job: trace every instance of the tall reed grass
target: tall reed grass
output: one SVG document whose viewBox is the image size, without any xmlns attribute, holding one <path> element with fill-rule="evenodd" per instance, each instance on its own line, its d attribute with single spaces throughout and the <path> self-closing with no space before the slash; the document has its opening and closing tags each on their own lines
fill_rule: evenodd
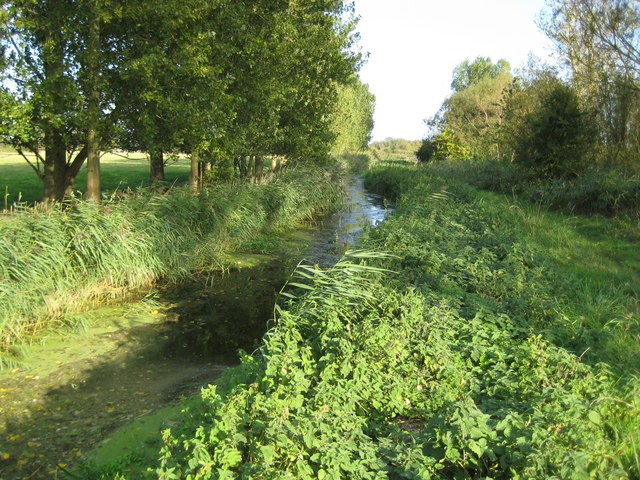
<svg viewBox="0 0 640 480">
<path fill-rule="evenodd" d="M 10 363 L 12 345 L 28 339 L 45 327 L 50 327 L 63 320 L 64 316 L 90 301 L 103 299 L 107 294 L 147 285 L 162 277 L 174 281 L 191 275 L 194 271 L 219 267 L 220 252 L 236 247 L 259 232 L 289 227 L 337 204 L 341 196 L 338 181 L 327 172 L 308 168 L 287 171 L 266 185 L 215 185 L 196 194 L 187 187 L 175 189 L 164 195 L 149 192 L 99 205 L 77 201 L 65 207 L 23 209 L 0 219 L 0 366 Z"/>
</svg>

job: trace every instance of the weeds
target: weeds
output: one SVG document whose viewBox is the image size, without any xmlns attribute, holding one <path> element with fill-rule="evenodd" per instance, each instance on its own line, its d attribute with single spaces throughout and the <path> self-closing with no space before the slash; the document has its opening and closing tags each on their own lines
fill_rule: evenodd
<svg viewBox="0 0 640 480">
<path fill-rule="evenodd" d="M 576 304 L 595 292 L 588 283 L 571 289 L 540 252 L 525 243 L 518 212 L 450 179 L 432 178 L 414 169 L 395 166 L 373 170 L 367 182 L 399 200 L 394 214 L 378 228 L 366 230 L 361 243 L 370 253 L 348 257 L 329 271 L 307 266 L 298 271 L 302 281 L 291 282 L 276 309 L 276 325 L 265 337 L 263 347 L 252 356 L 243 355 L 241 366 L 228 370 L 220 386 L 204 387 L 199 404 L 186 411 L 181 424 L 164 431 L 159 463 L 148 471 L 159 478 L 332 478 L 366 479 L 405 478 L 638 478 L 640 384 L 634 372 L 614 373 L 614 361 L 631 352 L 591 348 L 591 341 L 576 341 L 573 352 L 566 344 L 567 339 L 592 328 L 575 319 Z M 591 297 L 592 322 L 605 322 L 607 308 L 622 308 L 617 301 L 607 302 L 608 291 Z"/>
<path fill-rule="evenodd" d="M 630 215 L 637 220 L 640 203 L 640 177 L 637 172 L 626 172 L 614 169 L 588 169 L 579 176 L 572 180 L 548 178 L 539 179 L 525 170 L 510 163 L 493 160 L 470 160 L 468 161 L 444 162 L 432 166 L 431 171 L 442 176 L 462 180 L 481 189 L 510 194 L 516 193 L 531 202 L 540 204 L 553 209 L 571 213 L 600 214 L 609 216 L 623 214 Z"/>
</svg>

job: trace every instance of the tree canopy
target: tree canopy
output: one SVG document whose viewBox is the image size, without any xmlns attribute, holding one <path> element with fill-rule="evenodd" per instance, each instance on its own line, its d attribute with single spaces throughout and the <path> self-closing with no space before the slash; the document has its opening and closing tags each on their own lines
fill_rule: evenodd
<svg viewBox="0 0 640 480">
<path fill-rule="evenodd" d="M 320 0 L 308 3 L 289 0 L 234 1 L 230 0 L 168 0 L 127 2 L 123 0 L 3 0 L 0 17 L 6 33 L 0 40 L 2 87 L 0 91 L 0 142 L 11 144 L 25 156 L 44 183 L 44 198 L 60 201 L 89 154 L 115 146 L 147 152 L 152 160 L 152 177 L 162 178 L 163 153 L 186 152 L 208 162 L 239 156 L 276 154 L 298 159 L 321 159 L 328 154 L 336 137 L 359 136 L 355 143 L 366 143 L 371 128 L 372 98 L 355 77 L 362 60 L 356 46 L 354 6 L 342 0 Z M 354 126 L 337 120 L 345 107 L 355 110 L 345 115 L 357 116 L 359 133 L 345 133 Z M 25 153 L 29 151 L 37 157 L 35 162 Z"/>
<path fill-rule="evenodd" d="M 543 30 L 554 42 L 561 59 L 571 75 L 571 82 L 581 98 L 596 115 L 594 119 L 598 128 L 597 143 L 598 147 L 597 158 L 601 164 L 619 164 L 628 165 L 637 164 L 640 159 L 640 89 L 637 81 L 640 71 L 640 5 L 637 1 L 623 0 L 548 0 L 549 11 L 542 18 L 540 24 Z"/>
<path fill-rule="evenodd" d="M 452 95 L 445 100 L 439 112 L 427 122 L 432 131 L 426 142 L 437 140 L 442 147 L 433 149 L 425 147 L 420 159 L 425 160 L 425 152 L 447 152 L 444 156 L 436 154 L 434 158 L 460 158 L 466 155 L 477 157 L 499 152 L 497 134 L 502 117 L 503 105 L 502 99 L 513 78 L 508 61 L 500 60 L 494 64 L 489 57 L 479 57 L 473 61 L 465 60 L 453 70 Z"/>
</svg>

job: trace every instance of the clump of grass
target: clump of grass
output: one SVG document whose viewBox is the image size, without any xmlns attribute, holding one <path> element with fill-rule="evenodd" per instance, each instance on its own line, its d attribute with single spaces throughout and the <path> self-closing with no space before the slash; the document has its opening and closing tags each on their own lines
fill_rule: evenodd
<svg viewBox="0 0 640 480">
<path fill-rule="evenodd" d="M 52 326 L 87 301 L 104 298 L 105 292 L 148 285 L 161 277 L 174 281 L 187 277 L 195 271 L 210 268 L 223 250 L 235 248 L 264 231 L 288 227 L 336 204 L 341 196 L 339 186 L 322 170 L 300 169 L 285 173 L 272 183 L 264 185 L 216 185 L 195 194 L 188 188 L 178 188 L 165 195 L 149 192 L 99 205 L 78 201 L 65 207 L 23 209 L 5 217 L 0 222 L 0 351 L 7 352 L 14 343 L 26 340 L 43 328 Z"/>
</svg>

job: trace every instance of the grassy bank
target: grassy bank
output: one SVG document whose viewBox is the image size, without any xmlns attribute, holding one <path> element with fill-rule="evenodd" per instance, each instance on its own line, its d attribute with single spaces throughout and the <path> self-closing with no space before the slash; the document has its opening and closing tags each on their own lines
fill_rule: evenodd
<svg viewBox="0 0 640 480">
<path fill-rule="evenodd" d="M 587 338 L 573 335 L 593 328 L 579 316 L 581 298 L 571 288 L 571 281 L 559 274 L 560 263 L 536 248 L 519 210 L 506 207 L 503 199 L 484 196 L 470 187 L 411 168 L 395 166 L 375 169 L 369 176 L 370 186 L 397 199 L 397 211 L 378 228 L 366 231 L 360 245 L 371 250 L 348 257 L 327 272 L 310 267 L 299 270 L 303 282 L 294 282 L 276 309 L 276 326 L 266 335 L 262 349 L 255 356 L 244 356 L 240 366 L 228 371 L 220 386 L 204 388 L 200 400 L 183 412 L 181 422 L 163 433 L 164 445 L 156 465 L 150 465 L 149 478 L 329 478 L 333 479 L 434 478 L 637 478 L 640 474 L 640 390 L 636 372 L 623 357 L 637 354 L 637 326 L 629 316 L 602 328 L 606 336 L 626 332 L 636 343 L 593 347 Z"/>
<path fill-rule="evenodd" d="M 640 216 L 640 173 L 636 170 L 616 168 L 588 168 L 577 177 L 568 179 L 539 177 L 535 172 L 529 172 L 509 162 L 490 160 L 468 160 L 464 161 L 443 161 L 431 165 L 432 171 L 445 177 L 458 179 L 482 189 L 519 196 L 533 203 L 566 213 L 599 214 L 608 216 L 627 215 L 637 221 Z"/>
<path fill-rule="evenodd" d="M 3 363 L 8 365 L 12 360 L 11 349 L 13 344 L 30 338 L 41 329 L 68 324 L 71 317 L 67 314 L 77 310 L 92 300 L 103 300 L 107 294 L 118 294 L 135 287 L 147 285 L 161 277 L 173 282 L 198 271 L 220 268 L 220 254 L 250 240 L 261 232 L 290 226 L 336 204 L 340 196 L 339 186 L 327 172 L 310 169 L 293 169 L 267 185 L 215 186 L 196 194 L 187 188 L 178 188 L 165 195 L 145 193 L 98 206 L 83 202 L 76 203 L 65 209 L 49 210 L 29 209 L 0 219 L 0 323 Z"/>
<path fill-rule="evenodd" d="M 19 154 L 8 147 L 0 147 L 0 192 L 2 196 L 0 203 L 0 209 L 7 209 L 15 203 L 23 203 L 31 204 L 42 199 L 43 191 L 43 183 L 28 164 Z M 148 157 L 141 153 L 123 153 L 122 155 L 113 153 L 105 153 L 101 158 L 101 183 L 102 189 L 107 195 L 117 190 L 136 189 L 149 184 L 149 164 Z M 165 169 L 167 183 L 181 185 L 187 182 L 190 172 L 190 160 L 185 158 L 180 158 L 175 161 L 169 161 Z M 86 191 L 86 164 L 79 173 L 74 184 L 74 189 L 81 192 Z M 31 160 L 35 161 L 34 155 L 29 155 Z"/>
</svg>

